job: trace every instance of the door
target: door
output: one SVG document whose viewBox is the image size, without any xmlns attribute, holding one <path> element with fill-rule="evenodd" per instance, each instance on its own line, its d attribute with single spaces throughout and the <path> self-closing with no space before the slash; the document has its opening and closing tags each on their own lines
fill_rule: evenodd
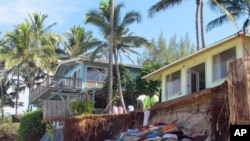
<svg viewBox="0 0 250 141">
<path fill-rule="evenodd" d="M 199 91 L 199 72 L 192 70 L 188 70 L 187 73 L 188 73 L 187 75 L 188 77 L 187 82 L 187 86 L 188 94 L 193 93 Z"/>
</svg>

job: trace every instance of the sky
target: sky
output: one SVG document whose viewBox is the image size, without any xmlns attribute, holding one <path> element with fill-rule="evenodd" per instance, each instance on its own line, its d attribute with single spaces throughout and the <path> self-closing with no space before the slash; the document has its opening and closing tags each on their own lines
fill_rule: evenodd
<svg viewBox="0 0 250 141">
<path fill-rule="evenodd" d="M 61 35 L 65 32 L 69 32 L 69 29 L 75 25 L 80 25 L 86 29 L 93 31 L 95 37 L 99 39 L 100 35 L 98 29 L 93 26 L 84 23 L 84 15 L 90 10 L 99 8 L 99 4 L 100 0 L 0 0 L 0 31 L 2 36 L 7 31 L 13 31 L 14 27 L 15 26 L 23 22 L 27 18 L 29 13 L 33 13 L 36 12 L 49 15 L 45 23 L 47 26 L 55 22 L 58 24 L 49 30 L 56 33 Z M 115 4 L 122 3 L 124 4 L 124 8 L 122 8 L 122 14 L 123 14 L 129 11 L 136 11 L 140 13 L 142 17 L 142 21 L 140 23 L 129 26 L 130 31 L 134 33 L 134 35 L 143 37 L 149 40 L 153 39 L 158 39 L 161 32 L 166 39 L 167 43 L 172 36 L 176 35 L 177 41 L 188 33 L 191 40 L 194 44 L 196 42 L 195 33 L 195 1 L 191 0 L 189 1 L 185 1 L 182 5 L 174 7 L 171 9 L 163 11 L 157 13 L 151 18 L 148 17 L 148 9 L 160 0 L 115 0 Z M 206 45 L 210 45 L 217 41 L 219 41 L 239 31 L 232 23 L 227 23 L 221 27 L 205 33 Z M 204 21 L 204 25 L 218 16 L 208 7 L 205 1 Z M 21 112 L 27 108 L 27 104 L 22 109 L 18 110 Z M 238 21 L 238 25 L 242 25 L 244 21 Z M 8 109 L 11 114 L 13 109 Z"/>
<path fill-rule="evenodd" d="M 69 31 L 69 27 L 70 28 L 75 25 L 80 25 L 84 27 L 88 30 L 92 30 L 97 37 L 100 36 L 99 31 L 93 26 L 84 24 L 84 14 L 91 9 L 98 9 L 100 0 L 40 0 L 0 0 L 0 30 L 3 35 L 5 31 L 13 31 L 15 25 L 19 24 L 24 21 L 25 18 L 28 18 L 28 14 L 31 13 L 38 12 L 43 14 L 47 14 L 49 17 L 47 18 L 46 25 L 57 22 L 57 25 L 51 28 L 51 32 L 55 32 L 59 34 Z M 130 25 L 130 31 L 134 32 L 134 35 L 142 36 L 148 39 L 156 38 L 156 40 L 161 32 L 162 32 L 167 41 L 175 34 L 178 38 L 184 37 L 187 32 L 194 43 L 195 41 L 195 1 L 185 1 L 182 5 L 174 7 L 171 9 L 160 12 L 155 14 L 153 18 L 148 18 L 148 9 L 159 0 L 115 0 L 115 4 L 124 3 L 124 8 L 122 8 L 122 12 L 124 13 L 128 11 L 135 11 L 139 12 L 142 16 L 142 22 L 137 24 Z M 237 28 L 230 23 L 223 25 L 223 27 L 217 28 L 210 32 L 206 33 L 206 44 L 208 45 L 214 42 L 222 39 L 238 31 Z M 205 6 L 204 18 L 205 25 L 210 21 L 218 16 L 212 12 L 209 7 Z M 239 23 L 240 26 L 243 23 Z"/>
</svg>

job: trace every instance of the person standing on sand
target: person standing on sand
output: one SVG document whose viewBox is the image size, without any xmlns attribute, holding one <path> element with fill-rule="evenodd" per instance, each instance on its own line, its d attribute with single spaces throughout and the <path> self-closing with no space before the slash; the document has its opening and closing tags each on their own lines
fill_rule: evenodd
<svg viewBox="0 0 250 141">
<path fill-rule="evenodd" d="M 146 95 L 143 102 L 143 109 L 144 115 L 143 126 L 144 126 L 148 125 L 148 121 L 150 116 L 150 110 L 152 105 L 156 104 L 159 100 L 159 98 L 156 94 L 152 93 L 150 95 Z"/>
</svg>

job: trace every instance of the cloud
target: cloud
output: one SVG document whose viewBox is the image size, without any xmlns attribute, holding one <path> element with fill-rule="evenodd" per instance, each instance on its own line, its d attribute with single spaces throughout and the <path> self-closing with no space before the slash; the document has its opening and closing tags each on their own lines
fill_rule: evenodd
<svg viewBox="0 0 250 141">
<path fill-rule="evenodd" d="M 28 14 L 31 13 L 38 12 L 43 14 L 47 14 L 49 16 L 47 20 L 47 22 L 51 23 L 56 22 L 62 24 L 68 22 L 68 18 L 72 18 L 71 17 L 80 13 L 83 13 L 86 8 L 90 8 L 99 5 L 96 5 L 98 1 L 84 0 L 2 0 L 0 6 L 0 30 L 5 27 L 12 27 L 24 21 L 25 18 L 28 18 Z"/>
</svg>

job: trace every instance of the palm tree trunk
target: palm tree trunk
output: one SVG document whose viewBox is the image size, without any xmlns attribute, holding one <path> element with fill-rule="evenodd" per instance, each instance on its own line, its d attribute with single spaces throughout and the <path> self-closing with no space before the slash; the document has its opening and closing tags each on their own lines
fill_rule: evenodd
<svg viewBox="0 0 250 141">
<path fill-rule="evenodd" d="M 124 112 L 124 113 L 128 113 L 127 112 L 125 104 L 123 95 L 122 90 L 121 84 L 120 73 L 118 61 L 118 54 L 116 53 L 118 53 L 115 47 L 114 49 L 114 56 L 116 69 L 117 77 L 118 90 L 119 98 L 120 96 L 120 101 L 122 105 Z"/>
<path fill-rule="evenodd" d="M 204 26 L 204 0 L 201 0 L 200 16 L 200 20 L 201 28 L 200 26 L 201 32 L 201 36 L 202 48 L 205 48 L 206 47 L 205 42 Z"/>
<path fill-rule="evenodd" d="M 112 63 L 113 57 L 113 48 L 114 36 L 113 38 L 114 34 L 114 0 L 110 0 L 110 7 L 109 5 L 110 11 L 110 30 L 109 47 L 109 63 L 108 70 L 109 68 L 108 73 L 109 73 L 108 76 L 108 99 L 107 103 L 108 109 L 107 107 L 108 113 L 111 113 L 112 105 L 113 104 L 108 104 L 112 102 L 113 86 L 113 61 Z"/>
<path fill-rule="evenodd" d="M 32 95 L 33 95 L 34 91 L 34 82 L 35 84 L 34 80 L 34 76 L 33 78 L 34 74 L 28 70 L 30 70 L 30 69 L 26 67 L 26 72 L 28 80 L 29 90 L 29 96 Z M 32 107 L 29 100 L 28 101 L 28 109 L 26 110 L 31 111 L 32 111 L 31 107 Z"/>
<path fill-rule="evenodd" d="M 200 42 L 199 39 L 199 29 L 198 20 L 199 12 L 200 0 L 196 0 L 196 15 L 195 19 L 196 31 L 196 42 L 197 46 L 196 44 L 197 50 L 197 52 L 200 48 L 199 43 Z"/>
<path fill-rule="evenodd" d="M 2 118 L 2 122 L 4 119 L 4 95 L 3 91 L 2 82 L 1 83 L 1 106 Z"/>
<path fill-rule="evenodd" d="M 28 82 L 29 81 L 30 88 L 29 89 L 29 93 L 33 95 L 34 91 L 35 82 L 35 78 L 33 76 L 35 75 L 30 75 Z M 32 105 L 29 104 L 28 109 L 29 107 L 28 111 L 32 111 Z"/>
<path fill-rule="evenodd" d="M 17 70 L 18 68 L 17 73 L 18 73 L 17 76 L 18 74 L 17 78 L 17 82 L 16 95 L 16 99 L 15 103 L 16 103 L 15 111 L 15 115 L 19 114 L 18 113 L 18 105 L 19 91 L 19 65 L 16 67 L 18 67 Z"/>
</svg>

